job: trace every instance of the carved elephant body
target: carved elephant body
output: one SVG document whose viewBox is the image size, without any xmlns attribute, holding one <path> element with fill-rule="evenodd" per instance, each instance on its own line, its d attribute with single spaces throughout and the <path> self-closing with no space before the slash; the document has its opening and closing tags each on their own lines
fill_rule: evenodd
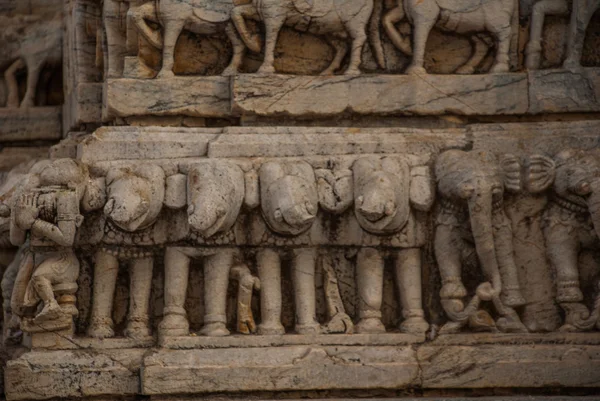
<svg viewBox="0 0 600 401">
<path fill-rule="evenodd" d="M 434 26 L 446 31 L 469 35 L 488 31 L 496 40 L 497 47 L 495 63 L 491 71 L 495 73 L 509 72 L 509 52 L 512 29 L 513 15 L 516 11 L 515 0 L 499 0 L 495 1 L 479 0 L 463 0 L 459 1 L 443 0 L 400 0 L 397 6 L 386 15 L 383 22 L 387 33 L 397 48 L 407 54 L 412 54 L 413 59 L 406 72 L 421 74 L 426 72 L 423 66 L 426 44 L 430 31 Z M 413 48 L 411 52 L 410 44 L 398 31 L 393 25 L 405 19 L 413 25 Z M 477 61 L 474 57 L 468 61 L 459 72 L 471 72 L 482 59 L 479 55 Z"/>
<path fill-rule="evenodd" d="M 392 247 L 385 251 L 373 248 L 360 248 L 357 257 L 357 285 L 360 302 L 358 307 L 359 321 L 356 327 L 357 332 L 369 333 L 386 332 L 381 319 L 381 310 L 383 299 L 383 275 L 386 255 L 394 260 L 396 280 L 402 310 L 403 320 L 400 326 L 401 331 L 421 335 L 425 333 L 429 326 L 424 319 L 421 285 L 421 242 L 419 232 L 425 227 L 416 227 L 424 222 L 414 215 L 420 211 L 427 211 L 433 204 L 434 194 L 431 177 L 426 167 L 417 167 L 412 171 L 407 161 L 401 157 L 387 157 L 381 158 L 376 156 L 358 159 L 353 165 L 354 185 L 354 207 L 356 217 L 360 225 L 365 231 L 380 236 L 391 236 L 402 231 L 412 236 L 404 241 L 405 248 Z"/>
<path fill-rule="evenodd" d="M 18 84 L 16 78 L 16 72 L 25 67 L 27 68 L 27 89 L 24 97 L 20 104 L 21 108 L 33 107 L 35 103 L 35 96 L 41 71 L 46 64 L 59 65 L 62 59 L 62 34 L 63 26 L 60 18 L 58 17 L 49 20 L 45 20 L 40 17 L 26 16 L 16 17 L 0 17 L 0 23 L 4 27 L 0 36 L 0 42 L 2 46 L 0 53 L 0 70 L 4 71 L 8 92 L 7 107 L 15 108 L 19 106 Z"/>
<path fill-rule="evenodd" d="M 452 321 L 445 326 L 446 331 L 454 331 L 467 324 L 491 328 L 491 318 L 483 311 L 477 311 L 480 300 L 493 300 L 496 308 L 503 317 L 496 322 L 502 331 L 526 331 L 512 308 L 526 303 L 521 293 L 513 254 L 511 225 L 503 209 L 503 199 L 505 188 L 515 191 L 520 188 L 520 163 L 510 156 L 502 164 L 487 152 L 467 152 L 452 150 L 440 155 L 436 163 L 436 175 L 440 204 L 437 214 L 434 244 L 436 257 L 442 278 L 442 288 L 440 292 L 443 307 Z M 468 295 L 461 278 L 465 255 L 471 254 L 474 249 L 485 278 L 489 282 L 479 286 L 476 295 L 466 307 L 461 300 Z"/>
<path fill-rule="evenodd" d="M 281 28 L 285 25 L 298 30 L 326 36 L 330 42 L 336 49 L 336 54 L 332 63 L 322 74 L 333 74 L 340 66 L 346 52 L 346 45 L 340 41 L 352 40 L 350 63 L 345 74 L 360 74 L 359 66 L 361 62 L 363 45 L 367 42 L 367 26 L 371 17 L 373 8 L 373 0 L 255 0 L 250 4 L 235 6 L 232 16 L 233 21 L 243 40 L 250 49 L 259 52 L 260 48 L 249 32 L 244 19 L 248 18 L 260 20 L 264 23 L 266 36 L 265 45 L 265 57 L 258 73 L 274 73 L 274 56 L 276 43 Z M 383 55 L 377 53 L 377 60 L 382 65 Z"/>
</svg>

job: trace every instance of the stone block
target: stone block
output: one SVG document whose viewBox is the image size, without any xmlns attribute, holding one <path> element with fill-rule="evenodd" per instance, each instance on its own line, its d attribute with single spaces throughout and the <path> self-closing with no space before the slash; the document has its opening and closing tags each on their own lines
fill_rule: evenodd
<svg viewBox="0 0 600 401">
<path fill-rule="evenodd" d="M 18 109 L 0 108 L 0 142 L 28 141 L 39 140 L 57 140 L 61 138 L 62 131 L 61 124 L 61 107 L 38 107 L 26 109 Z"/>
<path fill-rule="evenodd" d="M 305 117 L 330 117 L 346 113 L 361 114 L 439 115 L 449 113 L 463 115 L 489 115 L 522 114 L 528 110 L 528 92 L 527 74 L 513 74 L 459 75 L 371 75 L 330 77 L 324 76 L 307 76 L 242 74 L 233 78 L 232 89 L 233 96 L 232 105 L 234 113 L 242 115 Z"/>
<path fill-rule="evenodd" d="M 108 80 L 105 86 L 106 95 L 105 114 L 109 117 L 124 117 L 153 115 L 166 116 L 183 115 L 195 117 L 213 117 L 218 118 L 230 116 L 230 86 L 229 77 L 211 76 L 199 77 L 177 77 L 167 80 L 155 79 L 151 80 L 143 79 L 116 79 Z"/>
<path fill-rule="evenodd" d="M 540 70 L 529 72 L 529 87 L 530 107 L 529 112 L 533 114 L 579 112 L 595 112 L 600 111 L 600 68 L 583 68 L 575 70 Z"/>
</svg>

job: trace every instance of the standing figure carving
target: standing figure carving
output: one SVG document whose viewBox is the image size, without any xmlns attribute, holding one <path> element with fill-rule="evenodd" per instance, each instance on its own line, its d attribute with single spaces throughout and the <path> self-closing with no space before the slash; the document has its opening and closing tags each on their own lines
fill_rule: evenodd
<svg viewBox="0 0 600 401">
<path fill-rule="evenodd" d="M 0 36 L 1 49 L 0 54 L 0 69 L 4 72 L 8 93 L 6 106 L 10 108 L 27 108 L 35 106 L 36 91 L 42 70 L 47 65 L 59 66 L 62 59 L 62 35 L 63 26 L 61 17 L 57 16 L 48 20 L 38 16 L 26 16 L 8 17 L 0 16 L 0 23 L 3 27 Z M 21 102 L 19 102 L 19 91 L 16 73 L 23 68 L 27 68 L 27 87 L 26 92 Z"/>
<path fill-rule="evenodd" d="M 192 259 L 202 259 L 204 264 L 204 325 L 200 333 L 207 336 L 225 336 L 231 334 L 226 326 L 226 314 L 227 292 L 230 273 L 246 288 L 240 291 L 242 303 L 251 299 L 253 286 L 259 286 L 247 275 L 248 271 L 241 266 L 232 272 L 232 267 L 240 262 L 240 254 L 235 245 L 235 235 L 231 232 L 245 200 L 245 188 L 244 173 L 241 168 L 233 163 L 225 161 L 208 161 L 191 165 L 186 178 L 181 174 L 170 177 L 171 182 L 170 199 L 166 206 L 175 209 L 180 209 L 187 205 L 187 229 L 178 229 L 192 246 L 168 246 L 165 255 L 165 296 L 164 317 L 159 326 L 160 336 L 189 336 L 189 324 L 184 306 L 188 284 L 190 263 Z"/>
<path fill-rule="evenodd" d="M 505 190 L 517 192 L 521 187 L 521 168 L 518 158 L 507 155 L 501 162 L 488 152 L 449 150 L 438 156 L 436 164 L 437 189 L 440 196 L 440 202 L 437 214 L 434 244 L 436 257 L 442 279 L 442 287 L 440 294 L 442 305 L 450 321 L 442 328 L 442 332 L 454 332 L 467 324 L 476 329 L 500 330 L 510 332 L 526 332 L 514 308 L 526 303 L 521 293 L 513 252 L 511 223 L 504 211 L 503 200 Z M 464 299 L 468 294 L 462 279 L 463 265 L 477 265 L 471 258 L 477 258 L 486 281 L 478 286 L 475 296 L 465 306 Z M 480 301 L 492 301 L 501 318 L 495 323 L 486 311 L 479 309 Z"/>
<path fill-rule="evenodd" d="M 49 164 L 39 175 L 37 188 L 20 194 L 15 203 L 12 215 L 13 224 L 11 236 L 14 243 L 20 245 L 29 237 L 29 252 L 23 256 L 16 279 L 11 302 L 12 312 L 23 318 L 21 326 L 27 332 L 73 330 L 72 317 L 76 315 L 75 296 L 80 265 L 73 249 L 77 229 L 82 222 L 81 207 L 85 210 L 90 210 L 95 204 L 96 197 L 89 180 L 89 175 L 85 166 L 71 159 L 59 159 Z"/>
<path fill-rule="evenodd" d="M 406 72 L 410 74 L 423 74 L 427 71 L 423 68 L 426 45 L 431 29 L 436 27 L 442 30 L 462 34 L 472 35 L 476 33 L 489 32 L 496 40 L 496 55 L 495 62 L 491 70 L 492 73 L 503 73 L 509 71 L 509 53 L 511 41 L 513 14 L 517 12 L 515 0 L 498 0 L 494 1 L 482 0 L 398 0 L 398 5 L 384 16 L 383 23 L 385 30 L 392 41 L 399 50 L 408 55 L 412 55 L 412 61 Z M 394 25 L 406 19 L 413 25 L 412 48 L 409 39 L 402 36 Z M 476 59 L 471 59 L 457 72 L 464 73 L 471 73 L 478 63 Z M 478 37 L 472 36 L 476 50 L 482 41 Z"/>
<path fill-rule="evenodd" d="M 258 328 L 259 334 L 284 334 L 285 330 L 281 322 L 282 303 L 281 284 L 281 256 L 291 259 L 292 278 L 294 285 L 295 317 L 295 331 L 300 334 L 308 334 L 320 332 L 320 326 L 316 318 L 315 271 L 317 252 L 316 248 L 306 247 L 293 248 L 286 251 L 266 246 L 257 252 L 258 271 L 261 284 L 261 314 L 262 320 Z M 311 165 L 303 161 L 283 162 L 271 161 L 262 165 L 259 173 L 262 214 L 268 227 L 277 234 L 290 237 L 297 236 L 309 230 L 316 218 L 318 210 L 318 196 L 315 175 Z"/>
<path fill-rule="evenodd" d="M 563 331 L 574 331 L 589 330 L 597 326 L 600 330 L 600 292 L 598 287 L 594 288 L 596 299 L 591 311 L 585 306 L 580 277 L 580 253 L 585 250 L 597 249 L 599 244 L 598 233 L 600 225 L 600 153 L 596 151 L 589 151 L 569 149 L 560 152 L 554 158 L 554 164 L 546 163 L 542 173 L 547 179 L 546 188 L 551 187 L 550 206 L 546 209 L 544 234 L 546 242 L 547 255 L 556 273 L 556 300 L 566 312 L 566 321 L 562 328 Z"/>
<path fill-rule="evenodd" d="M 432 179 L 427 167 L 415 167 L 412 172 L 408 163 L 403 157 L 366 157 L 357 160 L 353 165 L 354 183 L 354 211 L 359 224 L 366 232 L 380 236 L 387 246 L 383 249 L 367 247 L 359 249 L 357 257 L 356 277 L 359 297 L 357 332 L 368 333 L 386 332 L 381 319 L 382 315 L 384 262 L 386 255 L 394 260 L 396 281 L 402 312 L 403 320 L 400 326 L 401 331 L 416 334 L 424 334 L 430 325 L 425 321 L 422 300 L 421 265 L 421 248 L 424 244 L 425 231 L 424 212 L 428 211 L 433 204 L 434 194 Z M 388 237 L 396 236 L 400 239 L 386 241 Z"/>
<path fill-rule="evenodd" d="M 103 210 L 103 215 L 92 228 L 101 236 L 95 256 L 92 315 L 87 334 L 92 337 L 105 338 L 114 336 L 112 313 L 118 274 L 121 262 L 129 263 L 130 301 L 125 336 L 141 339 L 150 335 L 149 318 L 149 308 L 153 268 L 154 246 L 164 242 L 159 236 L 164 236 L 163 228 L 158 223 L 165 195 L 165 174 L 160 167 L 153 165 L 139 165 L 139 166 L 110 169 L 106 176 L 106 203 Z"/>
<path fill-rule="evenodd" d="M 367 27 L 373 11 L 374 0 L 253 0 L 251 4 L 238 5 L 233 9 L 232 19 L 246 46 L 253 51 L 260 52 L 260 43 L 255 36 L 251 35 L 246 25 L 245 18 L 263 21 L 265 28 L 265 55 L 263 63 L 258 72 L 266 74 L 274 73 L 275 49 L 280 31 L 284 25 L 299 31 L 303 31 L 319 35 L 324 35 L 337 51 L 331 64 L 322 74 L 330 75 L 339 69 L 347 51 L 345 41 L 352 40 L 350 60 L 345 74 L 359 74 L 363 47 L 367 40 Z M 375 46 L 377 62 L 384 68 L 383 54 Z"/>
</svg>

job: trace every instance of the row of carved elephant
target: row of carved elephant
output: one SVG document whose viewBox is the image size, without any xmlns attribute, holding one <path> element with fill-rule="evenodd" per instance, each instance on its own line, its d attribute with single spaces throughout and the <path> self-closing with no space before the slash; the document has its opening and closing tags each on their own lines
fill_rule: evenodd
<svg viewBox="0 0 600 401">
<path fill-rule="evenodd" d="M 43 160 L 5 192 L 3 213 L 10 219 L 10 240 L 21 249 L 4 276 L 5 309 L 21 317 L 21 327 L 27 331 L 67 330 L 72 324 L 79 267 L 75 249 L 93 249 L 95 253 L 92 314 L 88 334 L 94 337 L 113 337 L 112 310 L 119 264 L 130 265 L 130 304 L 126 335 L 136 337 L 149 336 L 149 307 L 154 258 L 164 253 L 165 276 L 163 320 L 158 328 L 163 337 L 189 334 L 185 306 L 190 260 L 203 260 L 205 277 L 205 310 L 203 334 L 211 336 L 227 335 L 226 318 L 227 289 L 231 277 L 239 282 L 237 317 L 239 332 L 255 332 L 251 307 L 252 291 L 260 289 L 260 334 L 283 334 L 281 276 L 282 260 L 291 263 L 297 333 L 336 332 L 384 332 L 381 318 L 384 260 L 393 259 L 403 319 L 401 331 L 422 334 L 428 329 L 422 303 L 421 260 L 422 247 L 432 240 L 442 281 L 440 300 L 449 320 L 442 332 L 455 332 L 464 327 L 512 332 L 527 332 L 518 314 L 525 301 L 514 258 L 512 226 L 504 208 L 504 199 L 519 193 L 548 194 L 544 231 L 548 258 L 556 272 L 556 299 L 566 312 L 565 330 L 587 330 L 598 324 L 599 301 L 590 313 L 580 290 L 578 256 L 583 248 L 597 249 L 598 236 L 594 230 L 600 226 L 600 155 L 595 151 L 566 150 L 552 158 L 535 154 L 524 159 L 508 155 L 497 157 L 488 152 L 448 150 L 437 157 L 434 168 L 416 164 L 410 155 L 370 156 L 356 158 L 349 169 L 315 168 L 305 161 L 280 159 L 267 161 L 255 169 L 231 160 L 209 159 L 192 163 L 167 176 L 161 165 L 146 163 L 105 167 L 99 176 L 91 176 L 88 167 L 73 159 Z M 327 269 L 329 323 L 321 328 L 315 317 L 315 268 L 326 246 L 356 249 L 357 325 L 346 314 L 337 289 L 334 269 Z M 484 278 L 470 300 L 461 275 L 473 254 Z M 254 277 L 246 265 L 248 253 L 255 256 L 258 277 Z M 435 205 L 433 238 L 428 238 L 428 212 Z M 492 320 L 488 300 L 499 316 Z"/>
<path fill-rule="evenodd" d="M 387 68 L 380 33 L 381 24 L 394 45 L 403 53 L 413 57 L 407 73 L 426 73 L 423 66 L 427 40 L 432 28 L 469 36 L 473 45 L 473 54 L 457 73 L 472 73 L 482 61 L 492 43 L 496 50 L 495 62 L 490 72 L 499 73 L 509 71 L 509 52 L 512 38 L 517 28 L 516 16 L 520 7 L 516 0 L 460 0 L 400 0 L 384 14 L 383 0 L 354 0 L 350 1 L 328 0 L 255 0 L 244 2 L 229 0 L 208 1 L 160 0 L 131 0 L 127 13 L 127 33 L 123 29 L 123 0 L 104 0 L 103 13 L 107 41 L 108 77 L 118 77 L 123 73 L 123 56 L 137 56 L 138 36 L 142 36 L 153 46 L 162 51 L 163 59 L 159 78 L 173 77 L 175 45 L 183 29 L 203 35 L 226 33 L 233 46 L 233 57 L 223 76 L 238 73 L 246 49 L 256 52 L 263 50 L 261 36 L 248 27 L 246 20 L 258 21 L 264 25 L 264 60 L 258 73 L 274 73 L 275 47 L 281 28 L 287 26 L 296 30 L 324 36 L 336 51 L 331 65 L 321 73 L 329 76 L 340 68 L 349 48 L 351 52 L 345 74 L 359 74 L 363 47 L 369 39 L 375 59 L 381 68 Z M 567 14 L 573 10 L 569 31 L 565 67 L 571 68 L 579 65 L 587 26 L 599 3 L 594 1 L 575 0 L 571 8 L 567 0 L 539 0 L 534 7 L 526 64 L 529 69 L 539 68 L 543 22 L 546 15 Z M 396 25 L 408 21 L 412 26 L 412 35 L 403 35 Z"/>
</svg>

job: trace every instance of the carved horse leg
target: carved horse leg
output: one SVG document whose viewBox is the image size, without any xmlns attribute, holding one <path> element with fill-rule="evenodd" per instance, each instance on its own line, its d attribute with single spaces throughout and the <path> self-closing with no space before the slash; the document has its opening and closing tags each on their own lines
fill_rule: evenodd
<svg viewBox="0 0 600 401">
<path fill-rule="evenodd" d="M 395 24 L 405 19 L 404 6 L 398 6 L 390 11 L 384 16 L 383 21 L 383 25 L 387 34 L 394 45 L 403 53 L 408 56 L 412 56 L 412 51 L 410 37 L 411 36 L 403 37 L 400 33 L 398 29 L 396 29 Z"/>
<path fill-rule="evenodd" d="M 564 0 L 541 0 L 534 4 L 531 19 L 530 37 L 526 49 L 526 68 L 532 70 L 538 69 L 540 65 L 541 51 L 542 51 L 541 42 L 545 17 L 547 15 L 563 15 L 568 13 L 568 3 Z"/>
<path fill-rule="evenodd" d="M 396 282 L 398 289 L 402 311 L 403 320 L 400 326 L 402 332 L 420 335 L 424 334 L 429 328 L 429 324 L 425 321 L 422 303 L 421 266 L 421 250 L 418 248 L 401 249 L 397 253 L 395 263 Z"/>
<path fill-rule="evenodd" d="M 25 95 L 21 103 L 20 108 L 26 108 L 33 107 L 35 103 L 35 96 L 40 75 L 43 67 L 46 61 L 45 57 L 39 54 L 30 57 L 26 57 L 25 62 L 27 66 L 27 87 Z"/>
<path fill-rule="evenodd" d="M 6 106 L 8 108 L 15 108 L 19 107 L 19 100 L 18 85 L 15 74 L 20 69 L 24 68 L 25 64 L 22 59 L 18 59 L 8 68 L 6 70 L 4 74 L 5 79 L 8 91 L 8 94 Z"/>
<path fill-rule="evenodd" d="M 244 43 L 238 35 L 232 23 L 228 23 L 226 29 L 226 33 L 228 37 L 232 44 L 233 50 L 233 55 L 230 63 L 225 69 L 222 73 L 223 76 L 228 76 L 237 74 L 242 63 L 245 51 L 245 47 Z"/>
<path fill-rule="evenodd" d="M 424 61 L 426 44 L 431 30 L 434 26 L 440 13 L 439 7 L 430 7 L 428 10 L 421 6 L 422 14 L 414 15 L 413 28 L 413 58 L 406 72 L 408 74 L 422 75 L 427 73 L 424 67 Z"/>
<path fill-rule="evenodd" d="M 237 6 L 232 10 L 231 17 L 233 23 L 237 31 L 247 47 L 253 52 L 258 53 L 261 51 L 261 44 L 259 36 L 250 34 L 250 32 L 245 21 L 246 18 L 251 19 L 259 20 L 260 18 L 256 8 L 251 4 Z"/>
<path fill-rule="evenodd" d="M 275 251 L 271 249 L 264 249 L 258 252 L 257 257 L 258 272 L 261 283 L 261 292 L 260 296 L 261 304 L 261 322 L 258 329 L 258 333 L 264 335 L 277 335 L 286 333 L 281 322 L 282 303 L 281 284 L 281 263 L 279 254 Z"/>
<path fill-rule="evenodd" d="M 470 36 L 470 40 L 472 47 L 472 54 L 468 61 L 457 69 L 456 72 L 458 74 L 473 74 L 476 68 L 483 60 L 487 54 L 489 50 L 493 45 L 487 44 L 483 36 L 475 35 Z"/>
<path fill-rule="evenodd" d="M 381 310 L 383 298 L 383 285 L 384 263 L 383 257 L 377 249 L 369 248 L 364 248 L 359 251 L 357 256 L 356 279 L 358 289 L 359 317 L 360 320 L 356 326 L 356 333 L 381 333 L 385 332 L 385 328 L 381 320 L 382 315 Z"/>
<path fill-rule="evenodd" d="M 328 68 L 321 72 L 320 75 L 326 76 L 329 75 L 334 75 L 335 71 L 339 69 L 344 58 L 347 52 L 347 46 L 346 41 L 339 39 L 331 37 L 327 37 L 328 43 L 334 48 L 335 52 L 334 58 Z"/>
<path fill-rule="evenodd" d="M 563 64 L 564 68 L 576 68 L 580 67 L 581 57 L 587 28 L 592 17 L 597 8 L 600 6 L 600 0 L 574 0 L 567 43 L 567 56 Z"/>
<path fill-rule="evenodd" d="M 286 17 L 285 13 L 277 7 L 273 7 L 273 10 L 269 9 L 265 14 L 263 20 L 265 28 L 265 53 L 263 63 L 257 73 L 264 74 L 271 74 L 275 73 L 274 60 L 275 62 L 275 50 L 280 31 L 285 23 Z"/>
</svg>

